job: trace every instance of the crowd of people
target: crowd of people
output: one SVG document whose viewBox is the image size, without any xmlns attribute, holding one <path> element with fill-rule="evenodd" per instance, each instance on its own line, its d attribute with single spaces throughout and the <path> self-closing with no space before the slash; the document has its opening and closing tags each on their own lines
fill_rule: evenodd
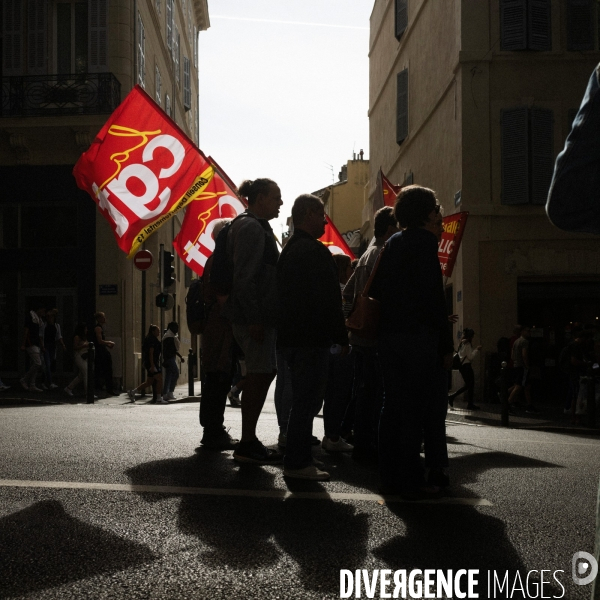
<svg viewBox="0 0 600 600">
<path fill-rule="evenodd" d="M 205 322 L 201 339 L 204 382 L 199 416 L 203 432 L 201 448 L 232 450 L 235 461 L 259 464 L 283 463 L 285 477 L 325 481 L 331 476 L 313 456 L 312 446 L 320 443 L 326 452 L 351 452 L 354 459 L 378 463 L 382 492 L 400 494 L 409 499 L 438 498 L 449 483 L 445 425 L 448 402 L 448 372 L 452 366 L 454 351 L 437 248 L 443 230 L 441 208 L 433 190 L 414 185 L 402 188 L 394 208 L 384 207 L 375 214 L 373 242 L 353 267 L 348 257 L 335 256 L 319 241 L 326 225 L 324 205 L 318 197 L 307 194 L 297 197 L 292 208 L 293 233 L 280 254 L 269 221 L 277 217 L 282 203 L 280 189 L 272 179 L 245 181 L 238 190 L 248 201 L 248 210 L 231 221 L 224 220 L 215 227 L 216 250 L 204 269 Z M 381 325 L 377 340 L 348 331 L 345 321 L 355 300 L 370 282 L 369 296 L 379 301 Z M 231 389 L 232 367 L 242 356 L 244 365 L 241 440 L 233 439 L 223 425 L 227 399 L 238 401 L 238 385 Z M 278 446 L 267 447 L 256 435 L 256 425 L 272 381 L 277 376 L 275 400 L 279 429 Z M 313 420 L 323 408 L 324 436 L 321 441 L 313 435 Z M 461 352 L 472 360 L 476 351 L 467 349 L 473 338 L 466 335 Z M 465 378 L 472 406 L 472 382 Z M 225 268 L 230 270 L 228 285 L 223 286 Z M 424 445 L 425 468 L 419 455 Z M 227 261 L 218 254 L 221 246 Z"/>
</svg>

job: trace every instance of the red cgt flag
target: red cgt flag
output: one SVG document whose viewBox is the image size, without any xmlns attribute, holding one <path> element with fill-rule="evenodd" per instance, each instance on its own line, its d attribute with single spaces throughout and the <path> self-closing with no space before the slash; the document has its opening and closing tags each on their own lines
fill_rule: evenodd
<svg viewBox="0 0 600 600">
<path fill-rule="evenodd" d="M 388 206 L 393 207 L 395 203 L 397 194 L 398 194 L 402 187 L 401 185 L 393 185 L 383 173 L 381 173 L 382 183 L 383 196 L 383 200 L 384 206 Z"/>
<path fill-rule="evenodd" d="M 438 256 L 441 266 L 443 276 L 450 277 L 452 273 L 466 224 L 469 213 L 465 211 L 443 217 L 443 223 L 444 231 L 442 234 L 442 239 L 438 247 Z"/>
<path fill-rule="evenodd" d="M 344 239 L 330 219 L 328 215 L 325 215 L 327 223 L 324 235 L 318 240 L 328 247 L 332 254 L 337 254 L 342 253 L 348 255 L 353 261 L 355 257 L 352 251 L 349 247 Z"/>
<path fill-rule="evenodd" d="M 206 262 L 214 250 L 215 242 L 212 237 L 213 228 L 219 218 L 232 218 L 244 211 L 246 207 L 238 197 L 237 192 L 227 176 L 216 170 L 217 166 L 213 163 L 216 171 L 211 182 L 195 201 L 187 208 L 181 230 L 173 242 L 173 246 L 180 257 L 196 274 L 202 276 Z"/>
<path fill-rule="evenodd" d="M 199 198 L 213 177 L 213 168 L 203 154 L 137 84 L 107 121 L 88 150 L 80 157 L 73 170 L 78 186 L 89 193 L 112 228 L 119 247 L 130 256 L 156 231 L 178 211 Z"/>
</svg>

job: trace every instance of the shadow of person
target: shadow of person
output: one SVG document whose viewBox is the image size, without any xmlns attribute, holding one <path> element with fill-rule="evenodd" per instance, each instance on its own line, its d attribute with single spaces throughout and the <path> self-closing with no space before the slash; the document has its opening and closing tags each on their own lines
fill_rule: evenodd
<svg viewBox="0 0 600 600">
<path fill-rule="evenodd" d="M 521 594 L 518 577 L 525 581 L 527 570 L 519 554 L 506 534 L 506 527 L 503 521 L 486 513 L 487 508 L 478 509 L 467 505 L 403 503 L 391 502 L 389 508 L 402 522 L 401 533 L 375 549 L 373 554 L 388 564 L 390 569 L 439 569 L 444 570 L 479 569 L 478 584 L 475 590 L 481 598 L 501 597 L 520 598 L 539 597 Z M 506 468 L 556 468 L 560 465 L 503 452 L 484 452 L 457 457 L 453 459 L 454 470 L 452 496 L 463 498 L 476 496 L 473 491 L 465 489 L 463 485 L 473 483 L 481 473 L 491 469 Z M 502 581 L 508 572 L 507 582 L 512 591 L 505 596 L 488 595 L 488 571 L 493 584 L 494 571 Z M 552 593 L 561 598 L 562 591 L 558 586 L 546 584 L 544 588 L 546 594 Z M 538 573 L 530 582 L 531 587 L 539 577 Z"/>
<path fill-rule="evenodd" d="M 129 567 L 151 562 L 157 558 L 146 546 L 123 539 L 111 533 L 90 525 L 67 514 L 60 503 L 54 499 L 35 503 L 29 507 L 0 519 L 0 579 L 2 591 L 0 597 L 18 596 L 57 586 L 96 575 L 121 571 Z"/>
<path fill-rule="evenodd" d="M 367 550 L 368 524 L 366 515 L 358 513 L 354 507 L 329 500 L 305 500 L 286 496 L 287 489 L 275 489 L 275 474 L 272 467 L 264 468 L 247 465 L 239 467 L 225 455 L 206 456 L 213 466 L 206 465 L 204 458 L 196 456 L 150 462 L 135 467 L 126 472 L 134 485 L 167 485 L 171 486 L 212 488 L 214 495 L 203 493 L 182 493 L 178 517 L 178 527 L 183 533 L 197 537 L 206 548 L 201 548 L 200 561 L 234 570 L 263 569 L 274 565 L 287 556 L 298 564 L 300 578 L 306 588 L 330 594 L 337 591 L 340 564 L 362 566 Z M 325 491 L 322 487 L 306 486 L 304 481 L 290 484 L 291 493 Z M 150 502 L 160 500 L 159 494 L 142 494 L 143 498 Z M 252 497 L 253 492 L 275 493 L 275 497 Z"/>
</svg>

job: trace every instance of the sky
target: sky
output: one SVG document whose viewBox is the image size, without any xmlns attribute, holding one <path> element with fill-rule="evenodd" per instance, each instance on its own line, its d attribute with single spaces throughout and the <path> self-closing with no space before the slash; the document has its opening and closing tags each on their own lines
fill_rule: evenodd
<svg viewBox="0 0 600 600">
<path fill-rule="evenodd" d="M 313 192 L 337 181 L 340 168 L 362 149 L 368 159 L 368 59 L 369 19 L 374 0 L 208 0 L 211 27 L 199 35 L 200 119 L 200 148 L 215 159 L 237 185 L 245 179 L 271 178 L 279 184 L 284 202 L 278 222 L 271 222 L 279 238 L 294 200 L 299 194 Z"/>
</svg>

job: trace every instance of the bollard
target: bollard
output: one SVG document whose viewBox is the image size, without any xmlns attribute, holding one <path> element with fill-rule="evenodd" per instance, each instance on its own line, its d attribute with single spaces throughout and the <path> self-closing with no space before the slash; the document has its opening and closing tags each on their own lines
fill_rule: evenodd
<svg viewBox="0 0 600 600">
<path fill-rule="evenodd" d="M 94 394 L 95 378 L 94 374 L 95 366 L 95 349 L 94 345 L 91 341 L 88 345 L 87 372 L 87 387 L 86 392 L 87 404 L 94 404 Z"/>
<path fill-rule="evenodd" d="M 587 376 L 586 380 L 587 386 L 587 426 L 591 428 L 596 428 L 596 403 L 595 392 L 596 384 L 594 374 L 593 367 L 590 363 L 587 370 Z"/>
<path fill-rule="evenodd" d="M 193 352 L 190 347 L 188 355 L 188 387 L 189 385 L 188 393 L 189 397 L 194 397 L 194 363 L 195 357 Z"/>
<path fill-rule="evenodd" d="M 507 362 L 503 361 L 501 364 L 500 381 L 500 389 L 501 411 L 501 422 L 502 426 L 507 427 L 509 426 L 509 416 L 508 393 L 507 370 Z"/>
</svg>

